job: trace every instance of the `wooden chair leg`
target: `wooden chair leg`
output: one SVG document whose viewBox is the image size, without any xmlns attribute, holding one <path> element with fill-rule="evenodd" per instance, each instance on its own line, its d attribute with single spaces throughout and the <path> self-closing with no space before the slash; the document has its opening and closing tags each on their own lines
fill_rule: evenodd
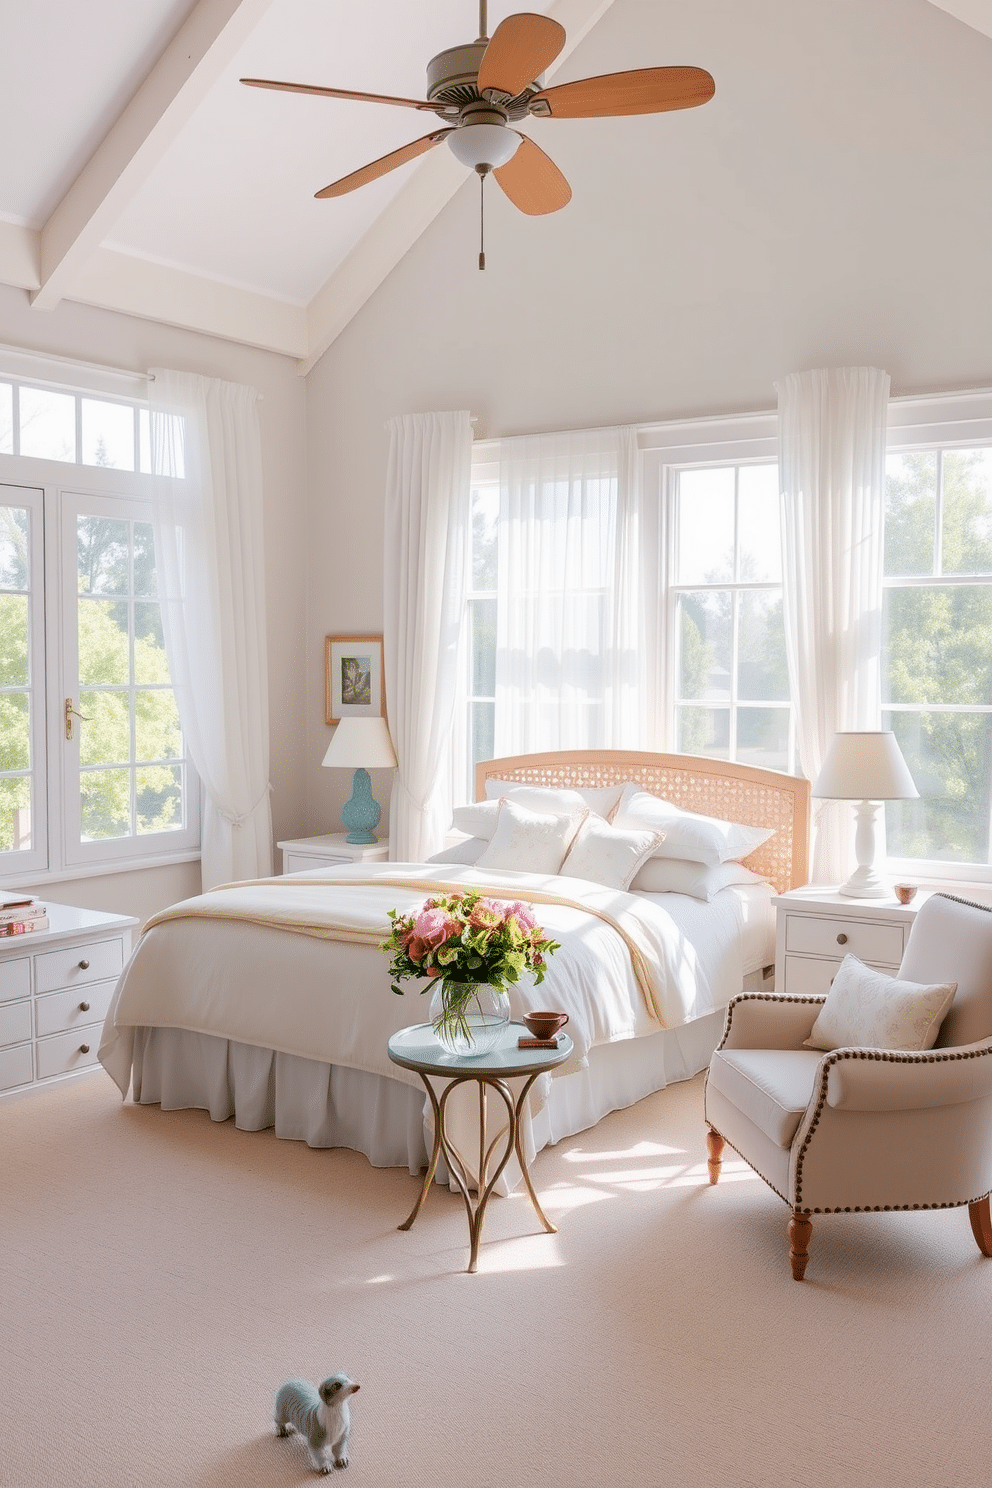
<svg viewBox="0 0 992 1488">
<path fill-rule="evenodd" d="M 987 1257 L 992 1257 L 992 1217 L 990 1217 L 990 1200 L 988 1195 L 982 1199 L 969 1204 L 969 1216 L 974 1237 L 981 1252 Z"/>
<path fill-rule="evenodd" d="M 790 1245 L 790 1259 L 793 1278 L 800 1281 L 804 1278 L 808 1257 L 808 1248 L 812 1230 L 812 1223 L 808 1212 L 794 1211 L 789 1223 L 788 1230 Z"/>
<path fill-rule="evenodd" d="M 718 1181 L 721 1172 L 722 1156 L 725 1140 L 714 1128 L 708 1127 L 706 1136 L 708 1156 L 707 1163 L 710 1183 L 715 1185 Z"/>
</svg>

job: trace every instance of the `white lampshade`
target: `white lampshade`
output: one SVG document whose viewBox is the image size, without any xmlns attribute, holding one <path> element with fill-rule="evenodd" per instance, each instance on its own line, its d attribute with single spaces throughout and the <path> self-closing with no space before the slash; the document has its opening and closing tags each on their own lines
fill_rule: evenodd
<svg viewBox="0 0 992 1488">
<path fill-rule="evenodd" d="M 521 143 L 521 137 L 517 131 L 504 125 L 481 122 L 464 124 L 447 135 L 447 142 L 452 152 L 461 163 L 472 168 L 483 166 L 493 169 L 506 163 L 513 155 Z"/>
<path fill-rule="evenodd" d="M 397 761 L 386 721 L 380 717 L 346 717 L 338 723 L 322 762 L 323 766 L 367 769 L 396 767 Z"/>
<path fill-rule="evenodd" d="M 818 798 L 878 801 L 916 798 L 919 794 L 894 735 L 891 731 L 850 731 L 835 734 L 811 793 Z"/>
</svg>

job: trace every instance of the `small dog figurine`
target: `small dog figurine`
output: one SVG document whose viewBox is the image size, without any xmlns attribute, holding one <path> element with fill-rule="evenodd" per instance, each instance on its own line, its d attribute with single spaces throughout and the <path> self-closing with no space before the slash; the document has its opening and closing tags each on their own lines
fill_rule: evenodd
<svg viewBox="0 0 992 1488">
<path fill-rule="evenodd" d="M 313 1468 L 322 1474 L 347 1467 L 349 1462 L 347 1446 L 351 1423 L 348 1398 L 361 1387 L 342 1372 L 323 1379 L 317 1390 L 307 1381 L 292 1379 L 282 1385 L 276 1396 L 274 1411 L 276 1435 L 287 1436 L 295 1430 L 306 1440 Z"/>
</svg>

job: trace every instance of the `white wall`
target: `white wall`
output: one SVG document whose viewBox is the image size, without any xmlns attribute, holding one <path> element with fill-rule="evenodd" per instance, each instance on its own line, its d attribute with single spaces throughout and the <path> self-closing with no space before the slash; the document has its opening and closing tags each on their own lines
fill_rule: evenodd
<svg viewBox="0 0 992 1488">
<path fill-rule="evenodd" d="M 330 732 L 323 721 L 320 673 L 323 634 L 382 630 L 382 502 L 386 449 L 384 422 L 393 413 L 466 407 L 478 416 L 477 436 L 775 407 L 774 380 L 791 371 L 824 365 L 875 364 L 890 371 L 895 395 L 992 383 L 992 297 L 989 293 L 989 246 L 992 241 L 992 43 L 922 0 L 617 0 L 594 32 L 554 81 L 665 62 L 702 64 L 717 80 L 716 98 L 700 109 L 636 120 L 534 121 L 530 131 L 570 179 L 574 200 L 551 218 L 523 218 L 487 183 L 487 270 L 477 271 L 479 184 L 472 178 L 307 377 L 309 470 L 307 678 L 308 831 L 333 830 L 348 782 L 318 766 Z"/>
<path fill-rule="evenodd" d="M 32 310 L 25 293 L 0 286 L 0 342 L 138 371 L 161 365 L 244 383 L 258 388 L 264 480 L 269 682 L 271 709 L 271 753 L 272 807 L 276 837 L 299 834 L 304 824 L 303 664 L 305 603 L 301 576 L 305 546 L 305 391 L 294 360 L 147 321 L 64 302 L 51 313 Z M 199 891 L 199 863 L 31 885 L 41 896 L 60 902 L 147 917 L 154 910 Z"/>
</svg>

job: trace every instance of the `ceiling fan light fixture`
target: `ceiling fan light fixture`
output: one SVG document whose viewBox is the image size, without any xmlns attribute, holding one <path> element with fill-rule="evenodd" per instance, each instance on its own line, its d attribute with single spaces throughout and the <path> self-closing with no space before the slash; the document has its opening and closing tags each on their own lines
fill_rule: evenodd
<svg viewBox="0 0 992 1488">
<path fill-rule="evenodd" d="M 521 143 L 521 136 L 514 130 L 503 124 L 481 122 L 464 124 L 453 130 L 446 136 L 448 145 L 456 157 L 463 165 L 475 169 L 482 167 L 495 169 L 510 160 Z"/>
</svg>

